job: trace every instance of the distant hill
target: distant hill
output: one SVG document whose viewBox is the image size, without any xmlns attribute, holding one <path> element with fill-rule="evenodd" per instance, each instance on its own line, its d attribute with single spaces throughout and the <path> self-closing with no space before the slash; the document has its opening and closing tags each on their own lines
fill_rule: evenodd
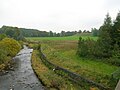
<svg viewBox="0 0 120 90">
<path fill-rule="evenodd" d="M 30 37 L 45 37 L 49 36 L 49 32 L 36 30 L 37 29 L 31 29 L 21 28 L 9 26 L 2 26 L 2 28 L 0 28 L 0 33 L 6 34 L 6 35 L 10 37 L 14 37 L 15 39 L 15 35 L 17 38 Z M 17 34 L 18 34 L 18 35 L 17 36 Z"/>
<path fill-rule="evenodd" d="M 49 32 L 36 30 L 37 29 L 29 29 L 23 28 L 19 28 L 21 32 L 24 37 L 45 37 L 49 36 Z"/>
<path fill-rule="evenodd" d="M 83 32 L 71 31 L 66 31 L 68 32 L 64 31 L 61 31 L 61 33 L 53 33 L 52 31 L 46 32 L 48 31 L 42 31 L 35 29 L 31 29 L 21 28 L 9 26 L 2 26 L 0 29 L 0 33 L 6 34 L 7 36 L 12 37 L 17 40 L 20 40 L 24 38 L 25 37 L 58 37 L 71 36 L 75 35 L 82 36 L 91 36 L 92 34 L 92 33 L 85 31 L 87 32 Z"/>
</svg>

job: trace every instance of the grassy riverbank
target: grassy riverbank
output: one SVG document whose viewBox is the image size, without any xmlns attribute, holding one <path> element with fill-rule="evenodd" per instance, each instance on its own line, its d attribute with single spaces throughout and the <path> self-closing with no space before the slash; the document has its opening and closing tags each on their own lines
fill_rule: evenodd
<svg viewBox="0 0 120 90">
<path fill-rule="evenodd" d="M 38 77 L 47 88 L 51 90 L 57 90 L 55 89 L 60 90 L 80 90 L 78 89 L 84 90 L 84 88 L 82 88 L 79 86 L 74 84 L 68 80 L 64 78 L 62 78 L 62 77 L 55 74 L 54 71 L 48 69 L 42 62 L 39 57 L 39 54 L 37 50 L 34 50 L 32 54 L 32 66 L 34 70 Z"/>
<path fill-rule="evenodd" d="M 66 37 L 70 39 L 69 40 L 64 37 L 57 37 L 61 40 L 54 39 L 55 37 L 48 38 L 44 40 L 44 39 L 40 37 L 36 39 L 37 38 L 30 38 L 27 40 L 34 41 L 38 41 L 40 42 L 42 46 L 42 50 L 45 55 L 46 55 L 48 60 L 53 63 L 57 65 L 67 69 L 71 71 L 81 75 L 88 79 L 92 80 L 105 86 L 108 87 L 114 88 L 115 86 L 116 85 L 112 86 L 112 85 L 114 82 L 112 84 L 111 79 L 111 75 L 114 71 L 118 69 L 120 67 L 118 67 L 114 65 L 109 64 L 105 62 L 102 62 L 105 60 L 97 59 L 99 60 L 94 60 L 94 58 L 82 58 L 77 56 L 76 54 L 78 42 L 77 39 L 71 39 L 71 37 L 78 37 L 77 35 L 75 36 Z M 89 37 L 92 37 L 90 36 L 83 36 L 84 38 L 85 39 Z M 94 40 L 97 40 L 97 36 L 96 39 L 94 36 Z M 63 38 L 65 39 L 60 39 Z"/>
<path fill-rule="evenodd" d="M 18 41 L 15 40 L 11 38 L 4 38 L 4 39 L 0 41 L 0 71 L 2 71 L 4 69 L 9 67 L 11 63 L 11 59 L 20 51 L 21 47 L 21 46 Z"/>
<path fill-rule="evenodd" d="M 108 87 L 110 86 L 111 87 L 110 81 L 111 75 L 114 71 L 118 69 L 118 67 L 116 66 L 105 63 L 102 61 L 98 59 L 99 60 L 95 60 L 88 58 L 81 58 L 76 55 L 77 43 L 77 41 L 71 41 L 67 40 L 69 41 L 41 41 L 42 45 L 42 49 L 43 51 L 46 55 L 48 59 L 51 62 L 57 65 L 67 69 L 83 76 L 89 79 L 102 84 Z"/>
</svg>

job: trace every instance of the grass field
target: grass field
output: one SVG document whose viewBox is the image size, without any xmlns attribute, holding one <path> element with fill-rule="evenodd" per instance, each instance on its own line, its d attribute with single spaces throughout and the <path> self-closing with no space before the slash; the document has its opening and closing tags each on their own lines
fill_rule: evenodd
<svg viewBox="0 0 120 90">
<path fill-rule="evenodd" d="M 32 41 L 37 40 L 53 40 L 51 41 L 55 40 L 53 41 L 60 40 L 79 40 L 79 35 L 74 35 L 74 36 L 60 37 L 26 37 L 27 40 L 34 40 Z M 92 39 L 97 40 L 98 37 L 88 36 L 82 36 L 83 39 L 91 38 Z"/>
<path fill-rule="evenodd" d="M 78 38 L 80 37 L 76 35 L 76 36 L 67 37 L 67 40 L 66 37 L 57 37 L 58 38 L 60 39 L 56 39 L 56 37 L 53 37 L 49 38 L 47 37 L 45 40 L 42 38 L 26 38 L 29 40 L 40 41 L 42 45 L 42 49 L 43 51 L 46 55 L 48 59 L 49 60 L 53 63 L 60 66 L 65 68 L 76 73 L 81 75 L 89 79 L 102 84 L 109 87 L 110 86 L 109 81 L 111 77 L 111 75 L 114 71 L 118 69 L 118 67 L 113 65 L 107 64 L 101 61 L 102 60 L 97 60 L 86 58 L 82 58 L 77 56 L 76 53 L 78 40 L 74 38 Z M 97 37 L 95 37 L 90 36 L 88 37 L 95 39 L 93 40 L 97 40 Z M 88 36 L 82 36 L 85 40 Z M 48 41 L 47 38 L 50 39 Z M 55 40 L 53 39 L 55 38 Z M 114 88 L 113 86 L 112 88 Z"/>
</svg>

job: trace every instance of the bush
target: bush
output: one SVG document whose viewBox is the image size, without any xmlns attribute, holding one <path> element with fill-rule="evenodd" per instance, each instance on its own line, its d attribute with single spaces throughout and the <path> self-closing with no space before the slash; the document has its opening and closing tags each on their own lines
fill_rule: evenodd
<svg viewBox="0 0 120 90">
<path fill-rule="evenodd" d="M 15 40 L 10 38 L 4 38 L 4 39 L 0 41 L 0 64 L 8 62 L 10 59 L 11 58 L 15 56 L 19 51 L 21 48 L 20 44 Z"/>
<path fill-rule="evenodd" d="M 1 40 L 7 37 L 5 34 L 0 34 L 0 40 Z"/>
<path fill-rule="evenodd" d="M 96 48 L 97 48 L 96 45 L 96 41 L 93 40 L 89 38 L 86 40 L 85 40 L 80 37 L 79 40 L 78 45 L 78 49 L 77 54 L 82 57 L 92 57 L 96 55 L 97 55 L 96 52 L 97 51 Z"/>
<path fill-rule="evenodd" d="M 19 51 L 21 48 L 20 44 L 15 40 L 10 38 L 7 38 L 3 39 L 0 43 L 0 49 L 2 47 L 3 50 L 7 52 L 7 56 L 11 56 L 12 57 L 16 55 Z"/>
<path fill-rule="evenodd" d="M 116 43 L 113 47 L 113 49 L 110 49 L 107 45 L 106 48 L 103 48 L 103 44 L 102 46 L 99 41 L 95 41 L 90 39 L 89 38 L 85 40 L 80 37 L 78 42 L 78 46 L 77 53 L 80 57 L 85 57 L 89 58 L 90 57 L 98 59 L 101 59 L 111 64 L 118 66 L 120 65 L 120 50 L 118 45 Z"/>
<path fill-rule="evenodd" d="M 4 63 L 7 59 L 7 58 L 6 55 L 7 57 L 7 52 L 1 48 L 0 49 L 0 64 Z"/>
</svg>

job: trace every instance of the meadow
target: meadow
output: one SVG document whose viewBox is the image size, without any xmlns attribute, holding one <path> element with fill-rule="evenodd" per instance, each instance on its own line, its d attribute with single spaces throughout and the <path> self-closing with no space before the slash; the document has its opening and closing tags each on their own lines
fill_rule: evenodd
<svg viewBox="0 0 120 90">
<path fill-rule="evenodd" d="M 78 39 L 80 37 L 76 35 L 77 36 L 61 37 L 46 37 L 40 38 L 42 37 L 35 38 L 37 37 L 33 38 L 31 37 L 26 39 L 33 41 L 40 41 L 41 45 L 42 45 L 42 49 L 46 56 L 47 56 L 48 60 L 55 64 L 67 69 L 71 71 L 81 75 L 89 79 L 102 84 L 108 87 L 111 87 L 110 82 L 111 75 L 114 71 L 118 69 L 118 67 L 113 65 L 108 64 L 103 62 L 103 60 L 97 59 L 99 60 L 95 60 L 92 58 L 83 58 L 76 55 Z M 87 39 L 88 37 L 92 39 L 97 40 L 97 37 L 87 36 L 82 36 L 82 38 Z"/>
<path fill-rule="evenodd" d="M 26 37 L 27 40 L 34 40 L 32 41 L 37 40 L 39 41 L 44 40 L 50 40 L 54 41 L 59 40 L 61 41 L 66 40 L 79 40 L 79 35 L 73 35 L 75 36 L 71 36 L 61 37 Z M 90 36 L 82 36 L 83 39 L 91 38 L 92 39 L 97 40 L 98 37 Z"/>
</svg>

